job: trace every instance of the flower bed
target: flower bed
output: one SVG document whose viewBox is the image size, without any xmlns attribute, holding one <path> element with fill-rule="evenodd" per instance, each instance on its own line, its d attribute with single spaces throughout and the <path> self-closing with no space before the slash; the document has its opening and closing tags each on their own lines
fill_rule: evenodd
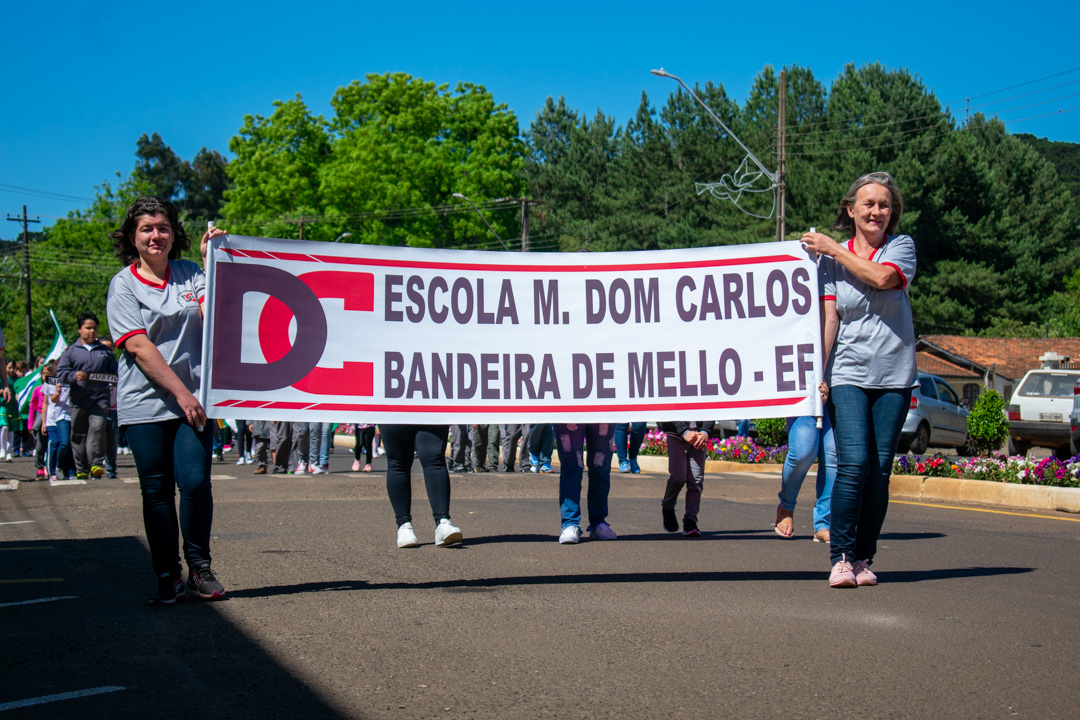
<svg viewBox="0 0 1080 720">
<path fill-rule="evenodd" d="M 722 440 L 713 438 L 709 440 L 706 452 L 707 459 L 745 463 L 783 463 L 788 450 L 788 446 L 768 447 L 758 446 L 751 438 L 738 436 Z M 657 429 L 650 429 L 647 433 L 638 455 L 667 456 L 667 434 Z"/>
<path fill-rule="evenodd" d="M 1061 487 L 1080 487 L 1080 454 L 1064 461 L 1052 457 L 1040 460 L 1029 459 L 1025 457 L 996 455 L 986 458 L 978 457 L 951 462 L 940 455 L 925 457 L 904 455 L 896 458 L 893 464 L 893 474 L 945 477 Z"/>
</svg>

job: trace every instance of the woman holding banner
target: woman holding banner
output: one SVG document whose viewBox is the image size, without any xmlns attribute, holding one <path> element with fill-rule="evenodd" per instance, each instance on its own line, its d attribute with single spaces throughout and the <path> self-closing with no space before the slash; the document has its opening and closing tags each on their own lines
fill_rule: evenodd
<svg viewBox="0 0 1080 720">
<path fill-rule="evenodd" d="M 829 582 L 832 587 L 872 586 L 878 582 L 870 568 L 888 505 L 889 476 L 902 425 L 908 410 L 912 388 L 917 384 L 913 323 L 907 289 L 916 272 L 915 243 L 909 235 L 890 235 L 902 218 L 902 197 L 889 173 L 874 171 L 855 180 L 842 200 L 835 227 L 854 234 L 848 242 L 840 245 L 824 234 L 813 232 L 802 235 L 803 246 L 821 256 L 820 280 L 825 320 L 825 381 L 822 390 L 833 427 L 837 453 L 837 473 L 831 499 L 831 572 Z"/>
<path fill-rule="evenodd" d="M 412 523 L 411 508 L 411 472 L 414 456 L 418 456 L 422 466 L 428 498 L 436 526 L 435 546 L 446 547 L 461 543 L 463 535 L 460 529 L 451 523 L 449 511 L 450 495 L 450 479 L 445 460 L 446 447 L 449 433 L 449 425 L 403 425 L 379 424 L 387 459 L 387 490 L 395 515 L 397 526 L 397 544 L 399 548 L 412 548 L 420 545 Z"/>
<path fill-rule="evenodd" d="M 179 533 L 183 534 L 183 551 L 188 567 L 187 590 L 203 600 L 223 599 L 226 593 L 211 568 L 210 544 L 213 505 L 210 477 L 212 431 L 206 413 L 194 394 L 200 384 L 205 277 L 197 264 L 179 258 L 191 243 L 171 202 L 152 198 L 140 198 L 128 209 L 122 226 L 112 233 L 115 253 L 126 266 L 110 282 L 107 307 L 109 325 L 123 351 L 119 364 L 118 417 L 126 432 L 139 476 L 143 505 L 143 518 L 158 588 L 149 605 L 170 606 L 186 596 L 177 544 Z M 200 250 L 205 264 L 208 240 L 225 232 L 213 227 L 203 235 Z M 175 504 L 175 488 L 180 492 L 179 517 Z"/>
</svg>

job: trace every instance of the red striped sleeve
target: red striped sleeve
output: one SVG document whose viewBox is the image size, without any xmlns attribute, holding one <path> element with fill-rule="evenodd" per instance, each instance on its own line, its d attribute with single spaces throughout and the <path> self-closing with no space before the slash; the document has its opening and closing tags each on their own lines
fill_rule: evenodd
<svg viewBox="0 0 1080 720">
<path fill-rule="evenodd" d="M 138 330 L 133 330 L 125 334 L 118 339 L 115 344 L 122 349 L 124 344 L 126 340 L 135 335 L 147 335 L 146 329 L 136 329 Z"/>
<path fill-rule="evenodd" d="M 895 264 L 891 262 L 883 262 L 882 265 L 893 268 L 900 275 L 902 282 L 900 289 L 906 289 L 908 281 L 902 270 Z"/>
</svg>

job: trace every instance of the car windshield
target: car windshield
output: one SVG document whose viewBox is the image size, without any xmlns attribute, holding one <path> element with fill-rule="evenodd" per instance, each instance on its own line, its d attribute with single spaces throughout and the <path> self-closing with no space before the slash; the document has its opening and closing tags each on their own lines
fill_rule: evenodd
<svg viewBox="0 0 1080 720">
<path fill-rule="evenodd" d="M 1073 387 L 1078 375 L 1059 373 L 1032 373 L 1024 382 L 1020 389 L 1019 394 L 1025 397 L 1071 397 L 1073 393 Z"/>
</svg>

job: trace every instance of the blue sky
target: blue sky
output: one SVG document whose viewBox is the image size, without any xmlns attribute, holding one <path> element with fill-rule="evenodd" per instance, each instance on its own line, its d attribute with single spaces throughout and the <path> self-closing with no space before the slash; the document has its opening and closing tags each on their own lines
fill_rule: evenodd
<svg viewBox="0 0 1080 720">
<path fill-rule="evenodd" d="M 635 113 L 643 90 L 658 104 L 675 88 L 674 82 L 649 75 L 649 69 L 661 66 L 691 82 L 717 81 L 740 103 L 765 64 L 808 66 L 827 88 L 846 63 L 880 62 L 891 68 L 909 68 L 962 120 L 965 97 L 991 114 L 1000 112 L 1010 131 L 1080 143 L 1080 111 L 1057 113 L 1080 105 L 1080 57 L 1072 37 L 1058 36 L 1054 28 L 1075 28 L 1080 12 L 1075 1 L 1041 3 L 1035 6 L 996 2 L 807 3 L 786 1 L 737 3 L 479 2 L 230 3 L 52 2 L 41 0 L 6 6 L 0 77 L 0 212 L 19 213 L 23 204 L 46 225 L 87 203 L 97 184 L 133 169 L 136 138 L 155 131 L 186 160 L 204 146 L 224 152 L 247 114 L 271 114 L 273 101 L 301 94 L 314 111 L 329 114 L 328 101 L 337 88 L 370 73 L 401 71 L 441 84 L 465 81 L 485 85 L 499 102 L 507 103 L 525 129 L 548 96 L 559 97 L 591 116 L 599 108 L 622 124 Z M 0 237 L 11 238 L 19 231 L 15 224 L 4 222 Z M 71 198 L 44 197 L 12 186 Z"/>
</svg>

